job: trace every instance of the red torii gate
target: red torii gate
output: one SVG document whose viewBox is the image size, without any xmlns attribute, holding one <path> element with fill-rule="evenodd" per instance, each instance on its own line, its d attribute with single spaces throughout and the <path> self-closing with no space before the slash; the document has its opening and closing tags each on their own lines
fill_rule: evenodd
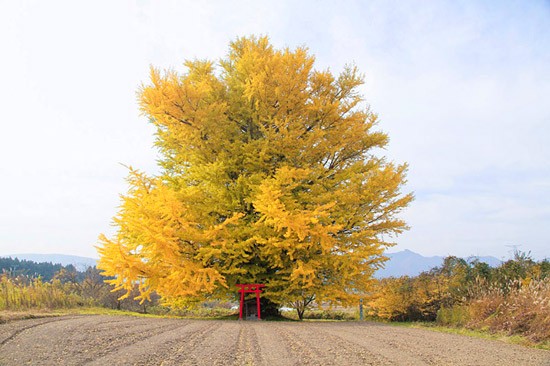
<svg viewBox="0 0 550 366">
<path fill-rule="evenodd" d="M 256 293 L 257 315 L 257 319 L 260 320 L 261 318 L 260 313 L 261 309 L 260 304 L 260 294 L 265 285 L 261 284 L 236 284 L 236 286 L 241 288 L 239 291 L 240 295 L 239 319 L 242 320 L 243 309 L 244 305 L 244 299 L 245 293 Z"/>
</svg>

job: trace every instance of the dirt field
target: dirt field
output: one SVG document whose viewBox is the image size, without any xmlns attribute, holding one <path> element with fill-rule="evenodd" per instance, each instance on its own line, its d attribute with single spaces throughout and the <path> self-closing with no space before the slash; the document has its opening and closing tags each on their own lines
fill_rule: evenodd
<svg viewBox="0 0 550 366">
<path fill-rule="evenodd" d="M 67 317 L 22 320 L 0 325 L 0 365 L 195 365 L 550 365 L 550 352 L 492 341 L 434 332 L 428 330 L 403 328 L 370 323 L 346 322 L 258 322 L 212 321 L 140 318 L 125 316 L 65 316 Z"/>
</svg>

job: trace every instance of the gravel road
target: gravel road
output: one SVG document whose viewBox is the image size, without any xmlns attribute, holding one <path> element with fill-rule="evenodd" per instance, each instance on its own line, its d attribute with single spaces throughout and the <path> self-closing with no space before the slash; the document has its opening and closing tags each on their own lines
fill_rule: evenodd
<svg viewBox="0 0 550 366">
<path fill-rule="evenodd" d="M 126 316 L 63 316 L 65 317 L 22 320 L 0 325 L 0 365 L 165 365 L 397 365 L 550 365 L 550 352 L 522 347 L 501 342 L 440 333 L 422 329 L 405 328 L 362 322 L 255 322 L 192 320 L 145 318 Z"/>
</svg>

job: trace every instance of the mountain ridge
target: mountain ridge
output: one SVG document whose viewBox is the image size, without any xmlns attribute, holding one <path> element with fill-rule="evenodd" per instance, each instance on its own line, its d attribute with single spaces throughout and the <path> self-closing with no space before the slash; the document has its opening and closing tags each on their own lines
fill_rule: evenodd
<svg viewBox="0 0 550 366">
<path fill-rule="evenodd" d="M 441 266 L 446 256 L 436 256 L 426 257 L 407 249 L 397 252 L 383 254 L 390 259 L 385 263 L 385 267 L 378 270 L 375 274 L 376 278 L 396 277 L 405 276 L 416 276 L 422 272 L 427 271 L 435 267 Z M 500 265 L 503 262 L 492 256 L 470 256 L 465 258 L 468 262 L 475 259 L 486 263 L 493 267 Z"/>
<path fill-rule="evenodd" d="M 14 254 L 2 255 L 0 257 L 10 258 L 17 258 L 20 260 L 26 260 L 35 262 L 39 263 L 44 262 L 50 262 L 53 264 L 60 264 L 64 266 L 71 265 L 75 266 L 76 269 L 82 271 L 86 270 L 88 267 L 92 267 L 97 265 L 97 259 L 89 257 L 80 256 L 63 254 L 55 253 L 48 254 L 32 253 L 22 253 L 18 254 Z"/>
</svg>

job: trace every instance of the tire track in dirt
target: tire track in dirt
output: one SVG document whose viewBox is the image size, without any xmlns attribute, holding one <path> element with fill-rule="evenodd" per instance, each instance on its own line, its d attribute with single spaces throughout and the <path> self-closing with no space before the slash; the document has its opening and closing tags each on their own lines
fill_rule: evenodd
<svg viewBox="0 0 550 366">
<path fill-rule="evenodd" d="M 0 333 L 0 347 L 13 339 L 18 335 L 26 330 L 40 326 L 44 324 L 71 319 L 75 319 L 72 317 L 70 318 L 44 318 L 28 320 L 31 324 L 25 325 L 27 324 L 20 324 L 26 321 L 25 320 L 15 323 L 9 323 L 16 325 L 12 330 L 6 329 L 7 331 Z"/>
<path fill-rule="evenodd" d="M 317 360 L 318 349 L 309 347 L 304 342 L 300 337 L 293 337 L 293 334 L 288 331 L 288 327 L 282 324 L 277 324 L 273 326 L 272 325 L 272 329 L 282 340 L 292 356 L 294 360 L 299 360 L 301 364 L 319 364 Z M 317 350 L 317 352 L 313 351 Z"/>
<path fill-rule="evenodd" d="M 392 337 L 381 341 L 379 334 L 374 332 L 371 328 L 363 328 L 364 332 L 358 332 L 357 328 L 362 323 L 357 323 L 356 325 L 349 327 L 343 324 L 337 329 L 330 329 L 330 326 L 320 324 L 312 325 L 318 331 L 327 334 L 330 332 L 331 337 L 337 337 L 351 345 L 352 348 L 359 348 L 368 351 L 373 357 L 378 358 L 378 364 L 383 365 L 416 365 L 420 366 L 429 365 L 442 365 L 447 364 L 441 361 L 433 362 L 425 353 L 419 352 L 413 346 L 418 343 L 418 340 L 412 343 L 412 347 L 404 347 L 398 342 L 399 337 Z"/>
<path fill-rule="evenodd" d="M 181 365 L 189 365 L 210 364 L 201 358 L 200 351 L 205 343 L 216 330 L 222 327 L 222 323 L 218 321 L 197 321 L 193 325 L 198 327 L 192 329 L 188 329 L 189 331 L 177 338 L 177 340 L 167 354 L 170 356 L 167 358 L 163 358 L 160 365 L 164 366 Z M 210 346 L 221 347 L 215 344 Z"/>
<path fill-rule="evenodd" d="M 94 359 L 119 350 L 120 349 L 178 327 L 179 325 L 172 322 L 161 319 L 133 318 L 133 321 L 127 321 L 117 324 L 111 324 L 103 319 L 99 322 L 90 324 L 85 328 L 81 326 L 73 329 L 71 333 L 74 340 L 79 343 L 79 347 L 83 349 L 83 353 L 88 355 L 81 361 L 88 362 Z M 82 331 L 85 331 L 85 336 L 80 335 Z M 70 353 L 71 346 L 67 347 Z M 114 327 L 117 332 L 112 332 Z M 73 344 L 74 349 L 74 342 L 68 342 Z"/>
<path fill-rule="evenodd" d="M 239 334 L 236 346 L 236 354 L 233 365 L 237 366 L 244 365 L 263 365 L 265 364 L 261 347 L 260 346 L 258 336 L 254 325 L 259 322 L 243 322 L 242 320 L 239 324 Z"/>
<path fill-rule="evenodd" d="M 216 324 L 204 321 L 170 320 L 170 327 L 163 329 L 155 334 L 150 333 L 145 337 L 138 341 L 113 350 L 110 352 L 86 364 L 89 365 L 149 365 L 158 364 L 168 365 L 171 363 L 170 359 L 174 357 L 178 350 L 182 347 L 181 343 L 187 343 L 189 347 L 195 347 L 197 344 L 196 339 L 203 337 L 215 328 Z"/>
<path fill-rule="evenodd" d="M 480 357 L 490 359 L 494 365 L 543 365 L 550 366 L 550 351 L 546 351 L 546 357 L 545 362 L 541 362 L 539 357 L 535 357 L 530 351 L 535 352 L 539 350 L 530 350 L 523 346 L 511 344 L 506 344 L 500 341 L 484 339 L 478 339 L 455 334 L 448 334 L 422 329 L 406 329 L 403 335 L 400 339 L 401 342 L 412 342 L 424 334 L 423 340 L 425 352 L 429 354 L 436 359 L 445 359 L 447 365 L 455 364 L 458 362 L 464 364 L 474 364 Z M 442 349 L 443 342 L 445 349 Z"/>
<path fill-rule="evenodd" d="M 317 334 L 318 338 L 322 339 L 340 349 L 346 354 L 352 355 L 353 354 L 360 359 L 360 364 L 369 365 L 402 365 L 403 359 L 406 364 L 424 366 L 425 364 L 419 359 L 410 357 L 406 354 L 391 352 L 385 352 L 389 345 L 379 342 L 359 342 L 358 339 L 365 338 L 365 335 L 354 334 L 350 336 L 341 335 L 341 330 L 332 329 L 332 324 L 314 324 L 310 323 L 308 325 L 312 333 Z"/>
<path fill-rule="evenodd" d="M 247 324 L 240 322 L 216 321 L 191 321 L 190 325 L 182 326 L 120 349 L 114 351 L 87 364 L 88 366 L 97 365 L 160 365 L 164 366 L 181 365 L 249 365 L 261 364 L 261 359 L 254 355 L 253 350 L 258 348 L 256 337 L 253 329 Z"/>
<path fill-rule="evenodd" d="M 446 335 L 439 335 L 439 341 L 435 342 L 430 342 L 425 333 L 421 332 L 416 332 L 416 334 L 408 334 L 412 329 L 406 329 L 390 327 L 379 327 L 368 323 L 364 325 L 373 328 L 371 332 L 375 332 L 379 343 L 386 344 L 386 348 L 390 347 L 394 350 L 396 355 L 405 354 L 420 360 L 425 364 L 432 365 L 453 365 L 455 361 L 444 353 L 440 352 L 440 348 L 442 343 L 441 337 Z M 347 329 L 342 329 L 342 332 L 346 332 L 352 337 L 357 337 L 357 331 L 354 332 Z"/>
<path fill-rule="evenodd" d="M 185 321 L 181 321 L 177 323 L 167 322 L 164 324 L 160 324 L 155 327 L 140 327 L 129 333 L 106 337 L 102 343 L 107 345 L 102 350 L 86 360 L 86 365 L 108 365 L 129 364 L 130 360 L 133 364 L 138 364 L 144 360 L 154 359 L 152 357 L 164 357 L 163 349 L 174 342 L 181 329 L 191 324 Z"/>
<path fill-rule="evenodd" d="M 254 322 L 250 324 L 254 332 L 257 345 L 254 351 L 261 355 L 261 359 L 256 360 L 258 365 L 269 366 L 283 366 L 295 364 L 297 360 L 287 347 L 287 343 L 283 337 L 275 331 L 277 324 L 271 323 Z"/>
<path fill-rule="evenodd" d="M 336 327 L 330 328 L 326 325 L 318 324 L 318 327 L 326 326 L 331 333 L 353 343 L 368 347 L 373 347 L 396 364 L 413 365 L 481 365 L 485 364 L 498 365 L 545 365 L 550 366 L 550 353 L 546 351 L 546 357 L 544 357 L 545 351 L 531 350 L 524 347 L 495 341 L 479 339 L 453 334 L 446 334 L 425 329 L 403 328 L 372 323 L 343 323 Z"/>
<path fill-rule="evenodd" d="M 381 340 L 388 343 L 391 342 L 394 347 L 400 350 L 404 350 L 409 353 L 415 354 L 422 358 L 428 363 L 432 365 L 449 365 L 456 364 L 457 352 L 441 352 L 441 347 L 443 342 L 449 350 L 457 346 L 457 342 L 445 342 L 441 338 L 452 337 L 452 335 L 431 332 L 426 330 L 416 329 L 405 329 L 390 327 L 383 327 L 377 330 Z M 459 341 L 466 341 L 470 338 L 464 338 Z M 431 338 L 435 335 L 434 339 Z"/>
<path fill-rule="evenodd" d="M 275 324 L 272 329 L 282 340 L 296 362 L 292 364 L 297 364 L 298 359 L 300 364 L 329 364 L 335 360 L 332 354 L 334 350 L 333 345 L 325 344 L 324 340 L 320 342 L 316 335 L 308 331 L 307 324 Z M 340 363 L 342 364 L 350 364 L 349 363 Z"/>
<path fill-rule="evenodd" d="M 159 319 L 131 318 L 132 317 L 119 318 L 100 316 L 84 316 L 80 317 L 70 318 L 63 317 L 57 322 L 47 322 L 20 332 L 2 347 L 1 351 L 0 364 L 6 363 L 16 365 L 25 363 L 51 365 L 55 364 L 74 365 L 81 365 L 87 362 L 119 348 L 125 344 L 129 344 L 163 331 L 168 327 L 176 327 L 169 322 L 158 322 Z M 31 348 L 35 352 L 27 352 Z M 156 323 L 157 327 L 151 327 Z"/>
<path fill-rule="evenodd" d="M 382 355 L 363 348 L 357 347 L 329 333 L 314 328 L 311 323 L 307 323 L 295 324 L 289 323 L 280 325 L 281 334 L 290 344 L 291 349 L 300 349 L 299 355 L 305 350 L 307 355 L 308 364 L 337 365 L 391 365 L 392 363 Z M 294 347 L 291 343 L 295 343 Z"/>
<path fill-rule="evenodd" d="M 423 329 L 404 328 L 364 322 L 265 322 L 209 321 L 111 316 L 72 316 L 57 318 L 22 320 L 0 325 L 0 365 L 6 366 L 19 365 L 127 365 L 239 365 L 270 366 L 293 365 L 420 365 L 424 364 L 453 365 L 550 365 L 550 352 L 499 342 L 441 333 Z"/>
</svg>

